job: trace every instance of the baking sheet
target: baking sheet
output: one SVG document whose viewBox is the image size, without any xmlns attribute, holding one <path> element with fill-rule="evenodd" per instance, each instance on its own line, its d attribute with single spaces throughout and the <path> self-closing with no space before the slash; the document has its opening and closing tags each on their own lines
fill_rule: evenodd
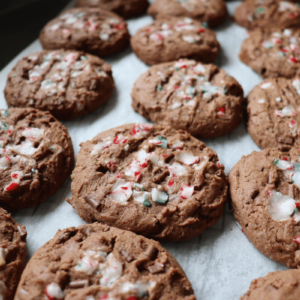
<svg viewBox="0 0 300 300">
<path fill-rule="evenodd" d="M 237 226 L 231 213 L 227 209 L 220 221 L 202 235 L 186 242 L 170 243 L 162 243 L 164 247 L 168 249 L 181 265 L 192 283 L 197 299 L 208 300 L 230 300 L 237 299 L 245 293 L 254 278 L 265 276 L 268 272 L 287 269 L 285 267 L 269 259 L 256 250 Z M 116 87 L 113 97 L 102 107 L 95 112 L 70 122 L 64 122 L 72 138 L 76 155 L 80 148 L 80 143 L 92 138 L 100 132 L 126 123 L 139 122 L 145 122 L 145 119 L 133 111 L 131 107 L 131 89 L 135 81 L 148 67 L 137 58 L 129 48 L 122 52 L 105 59 L 112 66 Z M 68 179 L 57 193 L 46 201 L 32 208 L 23 210 L 13 214 L 16 221 L 26 226 L 28 232 L 27 245 L 29 257 L 41 246 L 47 241 L 52 238 L 58 229 L 85 224 L 66 201 L 66 197 L 71 197 L 70 186 L 72 180 Z M 249 68 L 240 62 L 238 56 L 241 44 L 247 35 L 246 30 L 236 25 L 229 17 L 226 23 L 216 29 L 217 37 L 222 47 L 222 52 L 217 61 L 217 65 L 224 69 L 238 80 L 243 87 L 246 95 L 253 87 L 261 81 L 260 77 Z M 220 138 L 204 140 L 206 144 L 217 152 L 221 161 L 225 166 L 226 174 L 241 157 L 259 149 L 248 135 L 244 122 L 233 132 Z M 42 49 L 37 39 L 0 72 L 0 91 L 4 90 L 7 75 L 16 62 L 24 56 Z M 130 33 L 134 34 L 138 28 L 150 23 L 152 18 L 147 15 L 128 21 Z M 235 9 L 241 1 L 232 1 L 227 3 L 230 14 L 233 15 Z M 7 108 L 3 93 L 0 93 L 0 108 Z M 68 7 L 72 6 L 73 0 Z"/>
</svg>

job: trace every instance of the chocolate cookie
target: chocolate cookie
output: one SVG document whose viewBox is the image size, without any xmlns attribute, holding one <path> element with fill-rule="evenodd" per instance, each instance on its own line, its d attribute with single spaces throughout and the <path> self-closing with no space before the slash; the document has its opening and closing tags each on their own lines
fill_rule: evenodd
<svg viewBox="0 0 300 300">
<path fill-rule="evenodd" d="M 158 123 L 164 126 L 169 125 L 177 129 L 182 129 L 187 131 L 194 136 L 201 138 L 209 138 L 221 136 L 233 130 L 238 126 L 242 119 L 242 112 L 243 92 L 242 88 L 236 80 L 214 65 L 204 65 L 193 60 L 187 60 L 183 59 L 176 62 L 166 63 L 151 67 L 148 71 L 141 75 L 134 85 L 132 92 L 132 108 L 146 118 Z"/>
<path fill-rule="evenodd" d="M 159 243 L 130 232 L 95 223 L 95 224 L 73 227 L 58 231 L 54 238 L 49 241 L 36 252 L 26 266 L 16 293 L 15 300 L 46 299 L 51 300 L 55 299 L 122 300 L 140 300 L 144 299 L 159 300 L 196 300 L 190 283 L 181 267 L 168 251 L 163 248 Z"/>
<path fill-rule="evenodd" d="M 187 17 L 195 19 L 202 22 L 207 22 L 209 26 L 214 27 L 222 23 L 226 19 L 227 15 L 227 8 L 224 0 L 205 0 L 201 1 L 197 0 L 155 0 L 153 4 L 148 8 L 148 14 L 154 16 L 152 17 L 159 18 L 168 16 L 183 17 Z"/>
<path fill-rule="evenodd" d="M 254 88 L 249 94 L 247 99 L 248 101 L 247 109 L 248 115 L 248 131 L 256 144 L 261 148 L 274 147 L 280 146 L 283 149 L 288 149 L 295 144 L 299 144 L 299 132 L 300 128 L 298 125 L 300 121 L 300 78 L 289 79 L 283 78 L 270 78 L 265 80 Z"/>
<path fill-rule="evenodd" d="M 98 7 L 105 10 L 111 11 L 125 18 L 130 18 L 137 15 L 141 14 L 145 12 L 149 4 L 147 0 L 108 0 L 110 1 L 104 0 L 78 0 L 76 4 L 77 7 Z"/>
<path fill-rule="evenodd" d="M 25 266 L 27 253 L 26 250 L 26 240 L 27 232 L 25 227 L 18 224 L 14 221 L 10 214 L 7 213 L 4 209 L 0 208 L 0 299 L 5 300 L 12 300 L 13 298 L 23 270 Z"/>
<path fill-rule="evenodd" d="M 239 223 L 250 242 L 261 252 L 272 259 L 291 268 L 300 268 L 300 178 L 299 147 L 294 147 L 289 151 L 282 151 L 277 148 L 269 148 L 259 152 L 254 152 L 247 156 L 243 156 L 239 162 L 232 169 L 229 174 L 229 178 L 232 212 L 237 222 Z"/>
<path fill-rule="evenodd" d="M 45 200 L 52 195 L 59 189 L 70 174 L 74 163 L 74 154 L 71 139 L 66 128 L 49 113 L 33 109 L 15 108 L 11 108 L 7 110 L 0 109 L 0 206 L 12 210 L 17 210 L 33 206 Z"/>
<path fill-rule="evenodd" d="M 237 24 L 248 29 L 263 28 L 283 28 L 300 27 L 300 8 L 299 4 L 289 0 L 288 1 L 274 0 L 261 0 L 257 1 L 251 0 L 246 0 L 236 9 L 234 17 Z"/>
<path fill-rule="evenodd" d="M 84 220 L 90 223 L 97 221 L 123 229 L 129 230 L 149 237 L 161 240 L 178 241 L 189 239 L 200 234 L 206 229 L 216 223 L 223 213 L 227 197 L 227 182 L 223 167 L 218 160 L 217 154 L 212 150 L 186 132 L 176 130 L 170 127 L 146 124 L 128 124 L 98 134 L 93 140 L 83 143 L 77 158 L 77 163 L 72 175 L 72 199 L 66 199 Z"/>
<path fill-rule="evenodd" d="M 111 67 L 98 57 L 87 54 L 83 52 L 57 50 L 59 51 L 43 51 L 25 57 L 20 61 L 17 64 L 9 74 L 4 93 L 7 102 L 9 106 L 20 107 L 33 107 L 42 110 L 49 111 L 56 117 L 61 120 L 69 120 L 79 116 L 84 115 L 95 110 L 106 102 L 112 95 L 114 88 L 114 81 L 112 77 Z"/>
<path fill-rule="evenodd" d="M 245 295 L 240 300 L 298 300 L 300 297 L 300 270 L 289 270 L 287 271 L 282 271 L 274 272 L 270 273 L 264 277 L 253 280 L 249 289 Z"/>
<path fill-rule="evenodd" d="M 102 57 L 122 51 L 127 47 L 130 37 L 124 19 L 111 12 L 95 8 L 76 8 L 65 11 L 58 17 L 49 22 L 43 29 L 40 34 L 40 39 L 42 46 L 46 49 L 53 50 L 62 48 L 72 50 L 81 50 Z"/>
<path fill-rule="evenodd" d="M 300 74 L 300 44 L 299 40 L 300 36 L 300 30 L 293 30 L 289 29 L 281 30 L 258 29 L 250 33 L 249 38 L 245 40 L 241 48 L 240 59 L 263 77 L 278 77 L 280 76 L 290 78 Z"/>
<path fill-rule="evenodd" d="M 220 50 L 220 46 L 216 38 L 216 34 L 212 31 L 205 28 L 200 22 L 187 18 L 176 18 L 168 17 L 161 20 L 157 20 L 153 23 L 138 30 L 131 40 L 131 46 L 133 50 L 140 59 L 147 64 L 152 65 L 177 60 L 181 58 L 191 58 L 206 63 L 210 63 L 214 62 Z"/>
</svg>

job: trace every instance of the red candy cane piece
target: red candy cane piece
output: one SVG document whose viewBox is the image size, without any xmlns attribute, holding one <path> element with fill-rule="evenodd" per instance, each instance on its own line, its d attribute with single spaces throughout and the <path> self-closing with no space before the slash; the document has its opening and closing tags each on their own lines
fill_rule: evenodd
<svg viewBox="0 0 300 300">
<path fill-rule="evenodd" d="M 5 190 L 9 192 L 9 191 L 13 191 L 13 190 L 17 189 L 18 185 L 18 184 L 14 182 L 9 185 L 5 187 Z"/>
<path fill-rule="evenodd" d="M 299 236 L 295 238 L 294 237 L 293 241 L 300 245 L 300 236 Z"/>
</svg>

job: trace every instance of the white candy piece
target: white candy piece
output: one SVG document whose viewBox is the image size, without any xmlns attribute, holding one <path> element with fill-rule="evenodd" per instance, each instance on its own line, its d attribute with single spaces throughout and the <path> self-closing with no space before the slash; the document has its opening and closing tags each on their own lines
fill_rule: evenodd
<svg viewBox="0 0 300 300">
<path fill-rule="evenodd" d="M 131 182 L 127 182 L 123 179 L 118 179 L 116 183 L 113 185 L 111 194 L 110 195 L 111 198 L 115 201 L 123 203 L 126 203 L 129 198 L 131 197 L 132 193 L 132 186 Z"/>
<path fill-rule="evenodd" d="M 292 84 L 293 86 L 296 90 L 299 95 L 300 95 L 300 80 L 298 79 L 294 79 L 296 80 L 293 80 Z"/>
<path fill-rule="evenodd" d="M 22 136 L 28 137 L 27 138 L 32 140 L 33 139 L 37 139 L 42 136 L 43 136 L 44 132 L 44 129 L 34 128 L 25 128 L 22 132 Z"/>
<path fill-rule="evenodd" d="M 268 209 L 269 213 L 274 220 L 278 221 L 282 221 L 287 220 L 291 217 L 294 212 L 296 208 L 296 202 L 294 199 L 287 195 L 283 195 L 279 192 L 277 192 L 274 190 L 271 191 L 270 205 L 268 205 Z"/>
<path fill-rule="evenodd" d="M 283 117 L 286 116 L 291 116 L 296 115 L 296 111 L 293 106 L 289 105 L 287 106 L 285 106 L 282 110 L 281 112 Z"/>
<path fill-rule="evenodd" d="M 194 191 L 194 186 L 190 186 L 186 184 L 182 185 L 179 193 L 182 199 L 188 199 L 193 195 Z"/>
<path fill-rule="evenodd" d="M 135 201 L 142 205 L 143 205 L 143 204 L 146 197 L 149 201 L 149 196 L 150 196 L 152 195 L 148 192 L 142 191 L 138 191 L 134 190 L 133 193 L 133 197 Z"/>
<path fill-rule="evenodd" d="M 26 155 L 30 156 L 34 154 L 40 148 L 37 148 L 33 147 L 33 143 L 31 141 L 27 140 L 25 140 L 25 142 L 19 145 L 9 146 L 7 147 L 8 151 L 10 149 L 22 155 Z"/>
<path fill-rule="evenodd" d="M 105 149 L 110 147 L 112 145 L 112 141 L 105 141 L 101 142 L 97 144 L 93 147 L 93 149 L 91 153 L 91 155 L 95 155 L 101 153 L 101 151 Z"/>
<path fill-rule="evenodd" d="M 92 274 L 98 269 L 99 265 L 98 261 L 96 261 L 90 258 L 89 256 L 85 255 L 78 263 L 75 267 L 74 269 L 79 272 L 83 272 L 90 275 Z"/>
<path fill-rule="evenodd" d="M 175 161 L 172 165 L 168 165 L 168 167 L 170 174 L 171 177 L 175 177 L 184 175 L 187 171 L 187 169 L 183 166 L 180 164 L 176 162 Z"/>
<path fill-rule="evenodd" d="M 272 83 L 270 82 L 266 82 L 264 83 L 259 86 L 263 89 L 270 89 L 268 88 L 272 87 Z"/>
<path fill-rule="evenodd" d="M 165 202 L 167 201 L 169 197 L 167 193 L 159 190 L 155 188 L 153 188 L 151 193 L 152 197 L 152 200 L 159 203 L 161 202 Z"/>
<path fill-rule="evenodd" d="M 180 162 L 184 163 L 186 165 L 191 165 L 197 163 L 199 161 L 199 157 L 193 155 L 192 153 L 182 151 L 175 155 L 175 159 Z"/>
<path fill-rule="evenodd" d="M 278 159 L 280 160 L 275 160 L 274 164 L 280 169 L 283 170 L 290 170 L 294 168 L 292 163 L 288 161 L 284 160 L 282 160 Z"/>
<path fill-rule="evenodd" d="M 100 265 L 100 269 L 102 276 L 100 280 L 100 285 L 103 286 L 110 287 L 114 284 L 116 280 L 122 276 L 122 264 L 116 259 L 112 253 L 110 253 L 107 258 L 107 261 L 103 264 Z"/>
<path fill-rule="evenodd" d="M 46 286 L 46 294 L 49 299 L 63 299 L 64 297 L 64 293 L 60 287 L 57 283 L 52 282 Z"/>
<path fill-rule="evenodd" d="M 148 134 L 150 129 L 154 126 L 150 124 L 140 124 L 138 123 L 134 125 L 132 131 L 131 130 L 130 134 L 135 137 L 139 137 L 144 136 Z"/>
</svg>

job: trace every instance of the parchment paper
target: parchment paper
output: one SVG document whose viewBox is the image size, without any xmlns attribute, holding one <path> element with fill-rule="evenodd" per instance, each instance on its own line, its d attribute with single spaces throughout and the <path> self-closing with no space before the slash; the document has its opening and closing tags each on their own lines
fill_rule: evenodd
<svg viewBox="0 0 300 300">
<path fill-rule="evenodd" d="M 208 300 L 232 300 L 237 299 L 246 292 L 252 280 L 258 277 L 264 276 L 269 272 L 286 269 L 285 267 L 269 259 L 256 250 L 237 226 L 231 213 L 227 209 L 220 221 L 201 236 L 185 242 L 171 243 L 162 243 L 178 261 L 184 269 L 194 288 L 197 299 Z M 129 48 L 119 54 L 104 59 L 112 65 L 116 88 L 112 98 L 102 107 L 95 112 L 70 122 L 64 122 L 72 138 L 76 155 L 80 148 L 79 144 L 93 137 L 100 132 L 126 123 L 139 122 L 145 122 L 145 119 L 133 111 L 131 107 L 131 89 L 135 81 L 148 67 L 136 57 Z M 66 197 L 71 197 L 70 188 L 70 178 L 57 193 L 46 201 L 32 208 L 19 211 L 13 215 L 16 221 L 26 226 L 28 231 L 27 245 L 30 258 L 37 249 L 54 236 L 57 230 L 72 226 L 85 224 L 66 201 Z M 242 41 L 247 37 L 246 30 L 238 26 L 228 18 L 227 22 L 217 29 L 217 36 L 222 48 L 222 52 L 217 61 L 217 65 L 236 78 L 244 88 L 245 96 L 257 84 L 261 81 L 260 77 L 245 65 L 240 62 L 238 56 Z M 220 160 L 225 166 L 228 173 L 241 157 L 259 149 L 248 135 L 244 121 L 237 130 L 223 137 L 203 141 L 218 153 Z M 36 40 L 3 69 L 0 75 L 0 91 L 4 90 L 7 75 L 16 62 L 24 56 L 42 49 L 40 43 Z M 152 18 L 147 15 L 128 21 L 130 33 L 134 34 L 139 28 L 151 22 Z M 230 14 L 233 15 L 235 9 L 241 1 L 232 1 L 227 3 Z M 7 107 L 2 91 L 0 97 L 0 108 Z M 72 7 L 72 2 L 68 7 Z"/>
</svg>

